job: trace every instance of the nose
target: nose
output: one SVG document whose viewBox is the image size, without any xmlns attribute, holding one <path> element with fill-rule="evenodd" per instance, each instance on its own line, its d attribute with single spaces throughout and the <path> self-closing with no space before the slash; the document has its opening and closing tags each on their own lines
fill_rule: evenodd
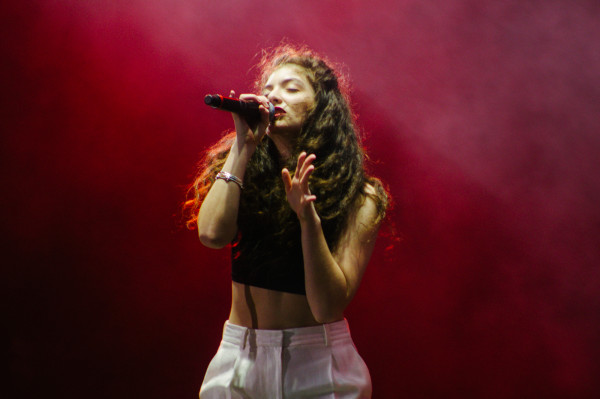
<svg viewBox="0 0 600 399">
<path fill-rule="evenodd" d="M 281 103 L 281 98 L 279 97 L 277 89 L 273 89 L 267 96 L 267 98 L 272 104 L 276 105 Z"/>
</svg>

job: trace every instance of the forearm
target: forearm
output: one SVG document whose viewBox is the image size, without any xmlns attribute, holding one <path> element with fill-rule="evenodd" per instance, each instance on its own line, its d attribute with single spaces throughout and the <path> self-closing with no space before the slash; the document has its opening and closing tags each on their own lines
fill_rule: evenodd
<svg viewBox="0 0 600 399">
<path fill-rule="evenodd" d="M 241 190 L 239 186 L 235 183 L 217 179 L 213 184 L 202 203 L 197 219 L 199 239 L 206 246 L 213 248 L 219 248 L 223 247 L 233 240 L 237 232 L 237 220 Z M 237 140 L 233 144 L 222 170 L 243 179 L 248 161 L 252 154 L 254 149 L 248 145 L 244 146 L 239 146 Z"/>
<path fill-rule="evenodd" d="M 349 301 L 348 296 L 348 283 L 346 277 L 334 258 L 326 242 L 318 215 L 313 211 L 309 217 L 300 220 L 301 228 L 301 238 L 304 261 L 305 279 L 305 284 L 307 299 L 313 315 L 317 321 L 324 323 L 335 321 L 341 318 L 344 310 Z"/>
</svg>

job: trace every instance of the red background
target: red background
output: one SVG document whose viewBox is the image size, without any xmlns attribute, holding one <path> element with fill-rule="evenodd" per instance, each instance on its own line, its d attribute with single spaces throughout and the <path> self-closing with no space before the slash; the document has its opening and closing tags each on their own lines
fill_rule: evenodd
<svg viewBox="0 0 600 399">
<path fill-rule="evenodd" d="M 4 340 L 7 344 L 10 383 L 2 397 L 127 398 L 196 397 L 206 366 L 216 349 L 229 306 L 229 268 L 227 251 L 206 250 L 181 224 L 179 207 L 201 151 L 232 125 L 229 115 L 204 107 L 204 94 L 249 91 L 255 54 L 285 38 L 304 43 L 344 65 L 353 80 L 353 98 L 376 174 L 388 183 L 396 204 L 390 219 L 404 239 L 387 251 L 393 240 L 382 236 L 357 296 L 347 313 L 356 343 L 371 370 L 376 398 L 585 398 L 600 397 L 600 175 L 597 168 L 600 145 L 600 9 L 596 1 L 441 0 L 272 2 L 268 1 L 130 0 L 126 2 L 11 0 L 0 5 L 2 56 L 1 152 Z"/>
</svg>

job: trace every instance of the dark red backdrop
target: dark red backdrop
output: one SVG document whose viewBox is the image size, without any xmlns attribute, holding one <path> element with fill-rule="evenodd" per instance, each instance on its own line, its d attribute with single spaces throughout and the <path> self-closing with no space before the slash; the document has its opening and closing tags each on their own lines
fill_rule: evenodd
<svg viewBox="0 0 600 399">
<path fill-rule="evenodd" d="M 381 239 L 357 297 L 347 313 L 357 346 L 372 370 L 375 398 L 588 398 L 600 396 L 600 176 L 598 172 L 600 80 L 600 10 L 596 1 L 493 1 L 489 0 L 345 2 L 199 1 L 3 1 L 1 5 L 2 80 L 1 157 L 4 321 L 11 381 L 2 397 L 127 398 L 195 397 L 207 365 L 217 346 L 229 305 L 228 253 L 202 248 L 194 233 L 181 228 L 179 206 L 200 152 L 232 125 L 229 116 L 203 106 L 204 93 L 247 92 L 255 53 L 286 38 L 307 44 L 343 64 L 353 79 L 353 97 L 376 173 L 389 184 L 396 206 L 390 218 L 405 239 L 387 252 L 391 239 Z"/>
</svg>

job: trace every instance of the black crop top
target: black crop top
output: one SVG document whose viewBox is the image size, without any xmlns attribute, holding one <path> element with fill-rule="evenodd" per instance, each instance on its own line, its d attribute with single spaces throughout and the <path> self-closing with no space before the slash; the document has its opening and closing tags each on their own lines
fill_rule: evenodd
<svg viewBox="0 0 600 399">
<path fill-rule="evenodd" d="M 232 246 L 232 280 L 238 283 L 279 291 L 297 294 L 306 295 L 303 259 L 299 236 L 296 245 L 292 248 L 285 248 L 275 242 L 272 234 L 261 234 L 261 239 L 249 245 L 242 231 Z M 257 254 L 271 253 L 268 259 L 264 257 L 248 256 L 250 252 Z M 251 235 L 257 233 L 253 231 Z"/>
</svg>

